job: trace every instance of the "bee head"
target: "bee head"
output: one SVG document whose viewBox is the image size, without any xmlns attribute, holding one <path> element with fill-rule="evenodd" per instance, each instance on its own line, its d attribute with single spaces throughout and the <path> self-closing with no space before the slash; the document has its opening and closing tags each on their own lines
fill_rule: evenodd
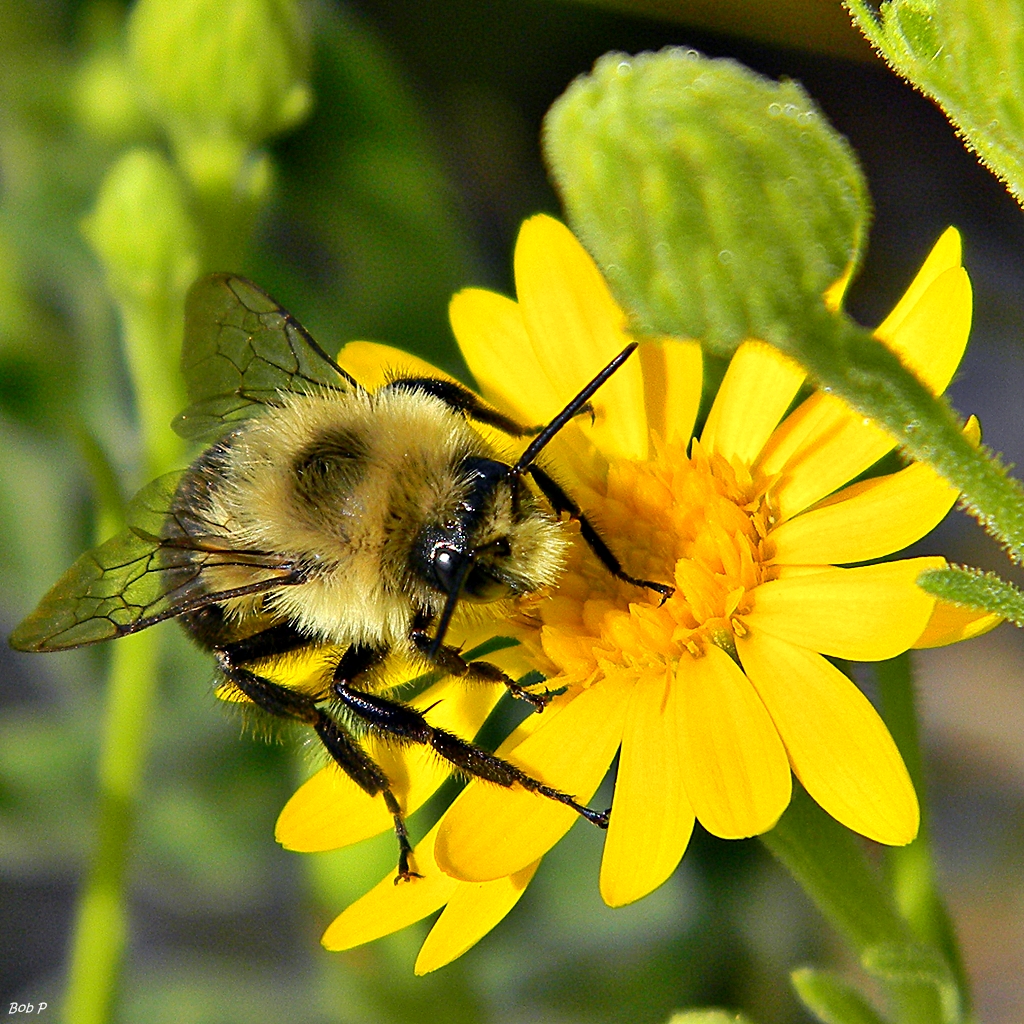
<svg viewBox="0 0 1024 1024">
<path fill-rule="evenodd" d="M 538 590 L 558 576 L 566 542 L 555 521 L 539 510 L 523 483 L 524 474 L 531 473 L 544 491 L 543 479 L 555 484 L 534 466 L 537 456 L 572 418 L 588 408 L 589 399 L 638 346 L 634 341 L 613 359 L 551 422 L 539 431 L 513 466 L 481 456 L 466 456 L 458 467 L 465 489 L 454 514 L 422 528 L 413 545 L 412 568 L 431 587 L 446 597 L 431 648 L 435 653 L 442 642 L 460 597 L 485 602 Z"/>
<path fill-rule="evenodd" d="M 519 476 L 513 474 L 509 465 L 492 459 L 474 456 L 464 459 L 458 469 L 465 488 L 454 513 L 441 522 L 427 524 L 417 536 L 413 551 L 413 569 L 428 585 L 451 598 L 464 598 L 478 602 L 489 602 L 532 591 L 547 582 L 547 578 L 537 579 L 531 570 L 535 532 L 528 520 L 537 515 L 534 502 Z"/>
</svg>

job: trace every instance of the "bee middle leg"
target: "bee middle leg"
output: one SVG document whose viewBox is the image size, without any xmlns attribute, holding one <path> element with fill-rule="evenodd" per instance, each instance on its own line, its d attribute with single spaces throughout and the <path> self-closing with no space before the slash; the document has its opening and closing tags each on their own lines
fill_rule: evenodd
<svg viewBox="0 0 1024 1024">
<path fill-rule="evenodd" d="M 401 702 L 376 694 L 367 693 L 354 686 L 354 678 L 343 673 L 343 665 L 339 662 L 332 688 L 334 693 L 348 711 L 363 721 L 371 731 L 402 741 L 422 744 L 428 746 L 455 767 L 470 775 L 508 788 L 517 783 L 525 789 L 566 805 L 600 828 L 608 828 L 608 813 L 594 810 L 578 802 L 570 795 L 545 784 L 509 762 L 446 730 L 431 726 L 421 712 Z"/>
<path fill-rule="evenodd" d="M 271 681 L 245 667 L 245 663 L 300 649 L 310 642 L 287 624 L 281 624 L 242 640 L 216 647 L 214 653 L 220 672 L 258 708 L 276 717 L 297 721 L 312 727 L 334 762 L 368 795 L 382 797 L 393 820 L 399 847 L 398 875 L 395 881 L 421 877 L 409 867 L 412 850 L 403 814 L 385 773 L 344 727 L 318 706 L 318 698 Z M 347 663 L 348 671 L 364 672 L 384 655 L 366 648 L 349 648 L 338 665 Z"/>
</svg>

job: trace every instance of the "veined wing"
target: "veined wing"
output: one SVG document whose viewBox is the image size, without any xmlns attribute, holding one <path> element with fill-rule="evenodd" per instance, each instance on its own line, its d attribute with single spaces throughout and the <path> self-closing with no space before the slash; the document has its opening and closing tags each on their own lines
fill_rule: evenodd
<svg viewBox="0 0 1024 1024">
<path fill-rule="evenodd" d="M 195 513 L 171 511 L 182 473 L 163 476 L 140 491 L 127 510 L 128 529 L 81 556 L 42 599 L 38 607 L 17 627 L 9 641 L 18 650 L 41 652 L 67 649 L 123 636 L 212 603 L 302 582 L 296 567 L 279 555 L 230 549 L 214 523 L 203 523 Z"/>
<path fill-rule="evenodd" d="M 209 438 L 221 432 L 226 424 L 249 417 L 265 405 L 280 405 L 282 392 L 307 392 L 328 389 L 343 393 L 359 386 L 287 311 L 254 284 L 236 275 L 220 273 L 197 280 L 186 297 L 185 326 L 181 364 L 190 404 L 172 423 L 177 434 L 190 439 Z"/>
</svg>

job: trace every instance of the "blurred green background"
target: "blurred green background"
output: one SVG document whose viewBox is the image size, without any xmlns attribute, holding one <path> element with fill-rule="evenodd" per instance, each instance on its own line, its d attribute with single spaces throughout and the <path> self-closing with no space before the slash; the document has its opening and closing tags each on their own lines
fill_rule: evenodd
<svg viewBox="0 0 1024 1024">
<path fill-rule="evenodd" d="M 240 269 L 292 309 L 329 352 L 353 337 L 387 341 L 460 371 L 445 312 L 451 292 L 470 283 L 512 292 L 510 253 L 522 217 L 560 210 L 538 155 L 540 118 L 566 85 L 604 52 L 684 45 L 738 59 L 766 75 L 797 77 L 858 151 L 877 210 L 865 266 L 850 295 L 850 310 L 866 325 L 881 320 L 945 225 L 961 228 L 977 303 L 972 346 L 951 394 L 959 410 L 980 414 L 987 442 L 1012 462 L 1024 460 L 1024 309 L 1024 227 L 1019 208 L 961 146 L 939 111 L 874 61 L 835 2 L 787 4 L 785 16 L 757 3 L 618 2 L 607 6 L 539 0 L 361 0 L 343 5 L 325 0 L 302 6 L 312 37 L 315 105 L 306 123 L 273 143 L 274 191 Z M 581 826 L 551 854 L 510 919 L 454 965 L 424 979 L 411 976 L 422 927 L 343 955 L 323 952 L 317 938 L 333 916 L 392 866 L 393 838 L 314 858 L 285 853 L 272 841 L 275 815 L 312 763 L 294 734 L 263 744 L 211 697 L 211 667 L 165 625 L 167 654 L 153 717 L 155 736 L 130 872 L 132 927 L 119 1019 L 134 1024 L 243 1022 L 661 1022 L 680 1007 L 714 1004 L 745 1011 L 760 1022 L 807 1021 L 788 988 L 787 971 L 802 963 L 850 965 L 801 892 L 755 841 L 725 843 L 698 833 L 675 878 L 636 906 L 611 912 L 596 894 L 601 836 Z M 5 634 L 94 536 L 88 445 L 100 444 L 130 488 L 141 484 L 133 410 L 113 306 L 79 227 L 111 162 L 130 144 L 166 145 L 129 91 L 120 60 L 125 7 L 113 2 L 6 0 L 0 6 L 0 536 L 0 617 Z M 976 987 L 980 1020 L 997 1024 L 1024 1019 L 1024 677 L 1020 636 L 1004 627 L 983 640 L 919 660 L 939 864 Z M 12 1001 L 59 1004 L 76 885 L 91 844 L 104 648 L 38 658 L 2 649 L 0 675 L 0 1009 Z M 957 514 L 918 550 L 1005 571 L 1001 556 L 973 524 Z"/>
</svg>

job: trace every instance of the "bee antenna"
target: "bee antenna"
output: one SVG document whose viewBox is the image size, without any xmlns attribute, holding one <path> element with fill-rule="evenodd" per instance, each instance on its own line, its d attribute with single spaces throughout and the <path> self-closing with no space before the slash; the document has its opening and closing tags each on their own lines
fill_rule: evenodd
<svg viewBox="0 0 1024 1024">
<path fill-rule="evenodd" d="M 581 411 L 593 395 L 619 368 L 638 346 L 638 342 L 632 342 L 607 365 L 593 379 L 531 442 L 508 473 L 513 477 L 520 476 L 527 471 L 540 453 L 565 425 Z"/>
<path fill-rule="evenodd" d="M 473 557 L 466 557 L 452 586 L 441 614 L 435 634 L 427 651 L 428 658 L 434 659 L 442 643 L 457 605 L 464 584 L 473 566 Z"/>
</svg>

